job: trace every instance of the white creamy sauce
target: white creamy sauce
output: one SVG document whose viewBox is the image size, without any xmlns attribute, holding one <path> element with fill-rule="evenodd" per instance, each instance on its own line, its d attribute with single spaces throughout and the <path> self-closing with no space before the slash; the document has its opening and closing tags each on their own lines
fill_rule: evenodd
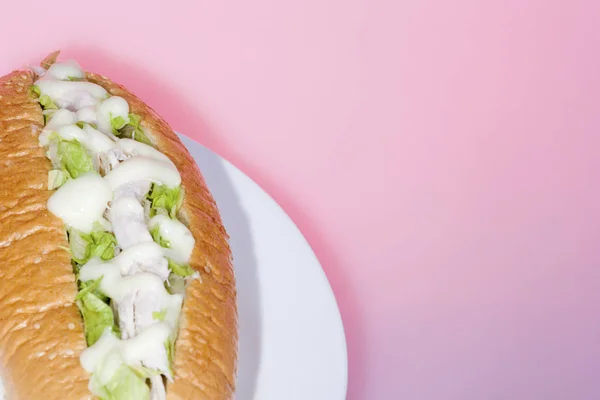
<svg viewBox="0 0 600 400">
<path fill-rule="evenodd" d="M 98 129 L 103 132 L 112 132 L 111 118 L 121 117 L 127 123 L 129 119 L 129 104 L 122 98 L 117 96 L 113 96 L 99 103 L 96 107 L 96 112 Z"/>
<path fill-rule="evenodd" d="M 120 353 L 118 346 L 114 346 L 112 350 L 107 352 L 94 374 L 94 378 L 103 386 L 108 385 L 114 377 L 115 374 L 124 363 L 124 362 Z"/>
<path fill-rule="evenodd" d="M 83 351 L 80 356 L 80 361 L 83 368 L 87 371 L 91 373 L 97 370 L 99 365 L 103 362 L 107 354 L 118 346 L 120 342 L 118 338 L 107 330 L 94 344 Z"/>
<path fill-rule="evenodd" d="M 91 231 L 95 222 L 101 219 L 109 201 L 112 199 L 113 194 L 110 187 L 100 175 L 95 173 L 89 173 L 81 176 L 76 179 L 69 180 L 54 193 L 50 198 L 47 205 L 50 212 L 63 220 L 66 225 L 86 233 Z"/>
<path fill-rule="evenodd" d="M 90 106 L 94 106 L 107 97 L 108 94 L 105 89 L 98 85 L 90 82 L 47 80 L 40 80 L 35 83 L 42 95 L 48 95 L 58 107 L 68 109 L 72 111 L 76 111 L 84 107 Z"/>
<path fill-rule="evenodd" d="M 101 152 L 107 152 L 115 147 L 115 142 L 110 138 L 101 132 L 95 129 L 91 125 L 86 124 L 82 130 L 87 134 L 87 142 L 85 145 L 91 150 L 96 153 Z"/>
<path fill-rule="evenodd" d="M 74 124 L 77 122 L 76 115 L 71 111 L 64 109 L 55 111 L 42 131 L 38 138 L 39 142 L 41 146 L 48 146 L 50 142 L 50 138 L 55 131 L 63 126 Z"/>
<path fill-rule="evenodd" d="M 181 182 L 181 178 L 179 172 L 171 164 L 151 158 L 143 156 L 137 156 L 128 159 L 121 163 L 108 173 L 105 177 L 113 190 L 129 182 L 136 181 L 145 180 L 162 184 L 172 187 L 178 186 Z"/>
<path fill-rule="evenodd" d="M 151 230 L 157 227 L 162 238 L 170 242 L 171 255 L 176 257 L 173 261 L 188 263 L 190 259 L 195 243 L 195 241 L 189 229 L 184 224 L 177 220 L 174 220 L 165 215 L 157 215 L 149 220 L 149 227 Z"/>
<path fill-rule="evenodd" d="M 78 111 L 77 109 L 76 115 L 77 121 L 85 122 L 88 123 L 92 124 L 96 124 L 97 122 L 96 107 L 92 106 L 81 107 Z"/>
<path fill-rule="evenodd" d="M 121 331 L 120 339 L 108 328 L 96 343 L 82 352 L 80 359 L 83 369 L 95 375 L 89 386 L 109 384 L 120 367 L 124 364 L 154 369 L 171 379 L 171 374 L 165 342 L 176 336 L 183 299 L 183 293 L 171 294 L 164 288 L 169 276 L 168 257 L 177 262 L 188 262 L 195 242 L 188 228 L 180 222 L 161 215 L 148 220 L 148 202 L 145 198 L 153 182 L 173 188 L 180 185 L 181 177 L 174 164 L 168 157 L 151 146 L 129 139 L 119 139 L 113 134 L 111 120 L 120 117 L 123 123 L 129 122 L 129 106 L 126 100 L 117 96 L 109 96 L 105 89 L 95 83 L 80 81 L 86 74 L 75 61 L 65 61 L 51 66 L 35 84 L 43 95 L 49 96 L 59 109 L 43 111 L 48 117 L 48 122 L 39 137 L 39 144 L 47 148 L 47 155 L 57 167 L 58 149 L 56 135 L 63 140 L 76 140 L 95 156 L 94 161 L 105 176 L 95 173 L 84 174 L 75 179 L 68 179 L 48 200 L 48 210 L 63 220 L 66 226 L 88 233 L 99 226 L 115 235 L 118 245 L 115 249 L 115 257 L 107 261 L 95 257 L 80 268 L 79 279 L 86 281 L 102 278 L 99 289 L 109 297 Z M 151 378 L 151 400 L 164 400 L 166 396 L 162 377 L 158 375 Z M 154 242 L 149 231 L 157 227 L 162 238 L 170 242 L 170 248 L 164 248 Z M 77 122 L 85 122 L 82 128 Z"/>
<path fill-rule="evenodd" d="M 80 356 L 81 365 L 88 373 L 99 373 L 98 378 L 101 383 L 108 383 L 123 362 L 129 365 L 142 366 L 160 371 L 170 377 L 167 353 L 164 345 L 170 335 L 170 327 L 163 323 L 156 323 L 143 331 L 135 337 L 125 340 L 118 339 L 114 334 L 107 330 L 96 343 L 83 351 Z"/>
<path fill-rule="evenodd" d="M 45 128 L 39 136 L 39 141 L 42 146 L 47 146 L 50 144 L 52 136 L 55 132 L 61 139 L 69 141 L 75 140 L 82 144 L 90 153 L 94 154 L 107 152 L 115 147 L 115 143 L 109 137 L 98 131 L 89 125 L 85 125 L 83 129 L 74 124 L 63 124 L 65 125 L 56 126 L 51 129 Z"/>
<path fill-rule="evenodd" d="M 50 119 L 46 125 L 44 129 L 51 130 L 59 128 L 60 126 L 73 124 L 77 122 L 77 117 L 75 113 L 69 110 L 65 109 L 60 109 L 55 112 Z"/>
<path fill-rule="evenodd" d="M 160 371 L 170 378 L 170 372 L 167 353 L 165 344 L 171 333 L 171 329 L 167 324 L 158 322 L 152 325 L 143 330 L 136 336 L 124 342 L 121 348 L 121 353 L 125 362 L 130 365 L 138 365 Z"/>
<path fill-rule="evenodd" d="M 132 156 L 142 156 L 160 161 L 166 162 L 174 168 L 175 167 L 171 160 L 165 155 L 151 146 L 137 141 L 132 139 L 124 138 L 117 141 L 117 146 L 125 153 Z"/>
<path fill-rule="evenodd" d="M 66 60 L 59 63 L 55 63 L 45 72 L 43 80 L 49 79 L 62 80 L 80 79 L 84 78 L 85 74 L 84 72 L 77 62 L 73 60 Z"/>
<path fill-rule="evenodd" d="M 64 125 L 55 130 L 61 138 L 65 140 L 76 140 L 85 146 L 88 138 L 86 133 L 80 128 L 76 125 Z"/>
</svg>

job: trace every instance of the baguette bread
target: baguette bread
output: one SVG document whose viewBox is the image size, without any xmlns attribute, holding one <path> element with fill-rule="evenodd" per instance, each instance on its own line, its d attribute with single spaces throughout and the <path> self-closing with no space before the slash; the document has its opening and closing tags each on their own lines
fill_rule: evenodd
<svg viewBox="0 0 600 400">
<path fill-rule="evenodd" d="M 0 372 L 4 383 L 7 400 L 62 399 L 95 399 L 89 388 L 90 374 L 81 366 L 80 357 L 87 346 L 82 317 L 75 300 L 78 292 L 77 278 L 73 270 L 64 221 L 48 211 L 47 204 L 53 192 L 48 189 L 48 175 L 52 165 L 38 139 L 44 125 L 43 111 L 31 90 L 37 75 L 33 71 L 21 70 L 0 78 Z M 172 366 L 173 378 L 166 385 L 166 399 L 231 399 L 235 388 L 238 337 L 235 281 L 228 239 L 216 205 L 193 158 L 166 122 L 138 98 L 122 86 L 102 76 L 86 72 L 85 79 L 102 87 L 112 96 L 118 96 L 126 100 L 132 113 L 141 117 L 141 127 L 153 146 L 169 158 L 180 173 L 183 200 L 177 216 L 191 232 L 195 240 L 188 266 L 200 274 L 200 278 L 190 280 L 185 287 Z M 40 64 L 47 69 L 55 62 L 58 53 L 53 53 Z"/>
</svg>

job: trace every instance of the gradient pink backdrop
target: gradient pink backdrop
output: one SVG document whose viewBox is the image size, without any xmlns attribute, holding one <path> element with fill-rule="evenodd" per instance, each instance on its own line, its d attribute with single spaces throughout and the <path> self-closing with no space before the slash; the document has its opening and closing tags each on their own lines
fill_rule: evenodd
<svg viewBox="0 0 600 400">
<path fill-rule="evenodd" d="M 113 0 L 94 2 L 55 0 L 4 4 L 0 29 L 1 69 L 4 73 L 59 47 L 89 67 L 126 84 L 172 122 L 173 126 L 228 158 L 263 186 L 295 220 L 317 253 L 338 298 L 347 333 L 350 365 L 349 399 L 545 399 L 592 399 L 600 397 L 600 247 L 600 156 L 600 1 L 424 0 L 173 1 L 153 2 Z"/>
</svg>

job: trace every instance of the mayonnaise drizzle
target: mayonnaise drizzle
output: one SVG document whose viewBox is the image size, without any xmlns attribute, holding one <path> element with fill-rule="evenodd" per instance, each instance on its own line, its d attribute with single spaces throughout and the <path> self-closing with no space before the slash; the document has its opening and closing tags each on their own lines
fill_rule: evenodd
<svg viewBox="0 0 600 400">
<path fill-rule="evenodd" d="M 76 179 L 69 180 L 54 193 L 50 198 L 47 205 L 49 211 L 61 219 L 69 226 L 86 233 L 90 232 L 94 228 L 94 223 L 101 219 L 109 201 L 112 199 L 113 194 L 110 187 L 100 175 L 95 173 L 89 173 L 81 176 Z"/>
<path fill-rule="evenodd" d="M 90 153 L 105 153 L 112 149 L 116 146 L 114 141 L 104 134 L 95 129 L 89 125 L 84 125 L 83 129 L 74 124 L 63 124 L 65 125 L 55 126 L 50 129 L 44 129 L 39 137 L 39 141 L 42 146 L 47 146 L 50 142 L 53 134 L 55 133 L 61 138 L 68 141 L 72 140 L 76 140 L 84 146 Z M 68 119 L 61 115 L 60 118 L 64 118 L 65 123 Z"/>
<path fill-rule="evenodd" d="M 129 104 L 122 98 L 117 96 L 113 96 L 101 102 L 96 106 L 96 112 L 98 129 L 103 132 L 112 132 L 111 118 L 121 117 L 126 123 L 129 119 Z"/>
<path fill-rule="evenodd" d="M 90 82 L 46 80 L 40 80 L 35 83 L 42 95 L 48 95 L 59 108 L 64 108 L 75 111 L 87 106 L 95 106 L 101 100 L 106 98 L 108 94 L 105 89 L 100 86 Z"/>
<path fill-rule="evenodd" d="M 94 345 L 84 350 L 80 357 L 82 367 L 87 371 L 91 373 L 98 371 L 107 357 L 107 355 L 111 355 L 112 361 L 109 369 L 114 372 L 120 366 L 119 359 L 128 365 L 141 366 L 159 371 L 169 377 L 171 376 L 166 350 L 164 344 L 169 337 L 171 332 L 170 327 L 164 323 L 156 323 L 143 331 L 135 337 L 127 340 L 120 340 L 116 337 L 110 331 L 106 331 Z M 104 378 L 100 381 L 106 381 L 111 379 Z"/>
<path fill-rule="evenodd" d="M 127 295 L 134 292 L 143 292 L 150 293 L 158 298 L 165 306 L 169 304 L 171 296 L 175 296 L 168 293 L 165 288 L 163 279 L 154 274 L 145 272 L 138 273 L 134 275 L 121 276 L 121 267 L 118 262 L 110 262 L 112 261 L 103 262 L 96 258 L 90 261 L 81 267 L 79 276 L 82 281 L 96 280 L 102 277 L 100 284 L 100 290 L 118 303 Z"/>
<path fill-rule="evenodd" d="M 165 162 L 175 168 L 173 162 L 165 155 L 151 146 L 137 141 L 132 139 L 124 138 L 117 141 L 116 146 L 120 149 L 127 154 L 134 156 L 142 156 Z"/>
<path fill-rule="evenodd" d="M 77 121 L 80 121 L 92 124 L 96 124 L 97 123 L 97 119 L 96 108 L 92 106 L 81 107 L 78 111 L 77 109 L 76 115 Z"/>
<path fill-rule="evenodd" d="M 60 127 L 61 126 L 66 125 L 73 124 L 77 122 L 77 117 L 75 113 L 69 110 L 65 109 L 60 109 L 55 112 L 52 116 L 49 121 L 44 128 L 45 130 L 49 130 L 51 131 Z"/>
<path fill-rule="evenodd" d="M 157 228 L 162 238 L 166 240 L 171 244 L 169 248 L 173 251 L 170 254 L 174 261 L 185 263 L 189 262 L 195 243 L 195 241 L 189 229 L 184 224 L 177 220 L 174 220 L 165 215 L 157 215 L 149 220 L 149 226 L 151 230 Z"/>
<path fill-rule="evenodd" d="M 64 62 L 52 64 L 49 69 L 45 72 L 44 76 L 41 80 L 55 79 L 56 80 L 63 80 L 80 79 L 84 78 L 85 74 L 84 72 L 77 62 L 73 60 L 65 60 Z"/>
<path fill-rule="evenodd" d="M 86 75 L 76 62 L 67 61 L 53 64 L 35 84 L 42 95 L 48 95 L 60 110 L 45 113 L 51 117 L 39 137 L 40 145 L 49 148 L 49 157 L 58 150 L 52 135 L 57 135 L 63 140 L 77 140 L 101 162 L 105 176 L 101 177 L 98 173 L 89 173 L 67 181 L 49 199 L 47 208 L 67 225 L 85 233 L 92 231 L 98 222 L 108 223 L 102 216 L 108 217 L 120 251 L 115 257 L 107 261 L 94 258 L 80 268 L 79 279 L 84 282 L 101 278 L 99 289 L 112 299 L 111 307 L 117 313 L 123 341 L 109 330 L 93 345 L 87 348 L 81 355 L 81 364 L 100 384 L 108 384 L 117 370 L 124 364 L 155 369 L 170 378 L 170 368 L 164 342 L 176 335 L 183 299 L 183 294 L 171 294 L 164 288 L 170 272 L 167 257 L 179 262 L 188 262 L 194 245 L 194 239 L 185 225 L 166 216 L 155 216 L 148 224 L 142 203 L 153 182 L 172 187 L 180 185 L 181 177 L 176 167 L 169 157 L 152 147 L 131 139 L 120 139 L 114 136 L 111 119 L 120 118 L 125 122 L 129 122 L 129 106 L 126 100 L 117 96 L 110 97 L 105 89 L 95 83 L 80 81 Z M 161 236 L 171 244 L 169 250 L 154 242 L 148 229 L 157 228 Z M 156 386 L 160 379 L 155 379 L 153 387 L 154 398 L 164 396 L 164 388 Z M 87 122 L 82 128 L 77 122 Z"/>
<path fill-rule="evenodd" d="M 177 187 L 181 182 L 181 178 L 179 172 L 169 163 L 144 156 L 138 156 L 125 160 L 108 173 L 105 177 L 113 190 L 129 182 L 144 180 L 164 184 L 170 187 Z"/>
</svg>

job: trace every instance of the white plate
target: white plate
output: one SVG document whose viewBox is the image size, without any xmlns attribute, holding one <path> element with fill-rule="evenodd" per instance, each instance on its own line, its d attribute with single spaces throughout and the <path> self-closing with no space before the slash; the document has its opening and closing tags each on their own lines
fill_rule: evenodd
<svg viewBox="0 0 600 400">
<path fill-rule="evenodd" d="M 347 376 L 347 355 L 343 326 L 333 293 L 318 260 L 296 226 L 273 199 L 268 196 L 257 184 L 225 160 L 187 137 L 179 135 L 198 164 L 217 203 L 225 226 L 229 234 L 234 259 L 238 293 L 240 343 L 237 400 L 342 400 L 346 398 Z"/>
<path fill-rule="evenodd" d="M 236 400 L 342 400 L 346 398 L 347 376 L 347 358 L 344 331 L 335 299 L 321 266 L 303 236 L 282 209 L 255 183 L 231 164 L 185 136 L 179 135 L 196 160 L 219 207 L 224 224 L 230 236 L 237 282 L 240 338 L 238 378 Z M 4 398 L 3 387 L 0 381 L 0 399 Z"/>
</svg>

